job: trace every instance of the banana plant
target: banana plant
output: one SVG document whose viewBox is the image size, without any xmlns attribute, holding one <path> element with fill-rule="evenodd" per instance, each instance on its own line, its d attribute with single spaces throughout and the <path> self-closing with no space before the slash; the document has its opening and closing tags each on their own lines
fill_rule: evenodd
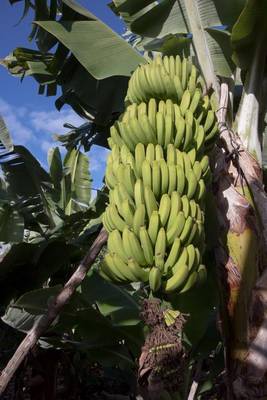
<svg viewBox="0 0 267 400">
<path fill-rule="evenodd" d="M 218 219 L 218 238 L 214 239 L 212 232 L 208 236 L 208 246 L 216 257 L 221 288 L 221 317 L 223 321 L 222 332 L 226 348 L 226 364 L 232 385 L 229 393 L 235 392 L 236 398 L 253 398 L 255 392 L 260 396 L 264 390 L 264 377 L 267 367 L 260 353 L 264 353 L 264 345 L 266 338 L 264 314 L 259 310 L 264 293 L 260 289 L 266 285 L 264 251 L 267 241 L 266 221 L 267 209 L 267 199 L 262 183 L 262 154 L 266 107 L 266 80 L 265 76 L 266 58 L 266 0 L 229 0 L 222 2 L 218 0 L 164 0 L 160 1 L 114 0 L 109 7 L 124 20 L 129 32 L 135 35 L 134 45 L 145 57 L 137 53 L 130 45 L 117 36 L 93 15 L 71 0 L 50 1 L 50 12 L 46 2 L 45 10 L 39 8 L 39 2 L 35 2 L 36 21 L 33 35 L 39 48 L 32 53 L 25 49 L 19 49 L 1 62 L 15 75 L 26 74 L 45 80 L 39 81 L 42 93 L 45 86 L 49 87 L 47 94 L 54 94 L 55 85 L 61 85 L 64 94 L 55 103 L 59 109 L 65 102 L 71 105 L 75 111 L 97 124 L 100 134 L 105 135 L 117 115 L 123 111 L 127 82 L 132 70 L 155 52 L 174 55 L 187 51 L 190 44 L 190 54 L 199 67 L 205 79 L 206 91 L 214 91 L 221 132 L 213 158 L 213 187 Z M 56 43 L 58 47 L 54 54 L 48 53 Z M 32 3 L 25 0 L 25 13 Z M 56 16 L 59 8 L 63 13 L 59 20 Z M 67 31 L 69 20 L 75 28 Z M 123 54 L 123 58 L 116 58 L 117 50 Z M 106 40 L 110 40 L 113 45 L 109 47 L 105 46 Z M 208 233 L 214 231 L 214 226 L 207 226 Z M 98 60 L 104 53 L 106 62 Z M 100 34 L 105 40 L 99 41 Z M 257 387 L 250 382 L 257 382 Z"/>
</svg>

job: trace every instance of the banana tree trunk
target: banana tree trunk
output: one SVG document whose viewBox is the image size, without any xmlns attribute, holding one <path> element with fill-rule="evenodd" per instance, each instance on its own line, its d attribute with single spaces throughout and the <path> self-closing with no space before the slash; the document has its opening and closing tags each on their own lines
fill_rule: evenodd
<svg viewBox="0 0 267 400">
<path fill-rule="evenodd" d="M 267 296 L 263 285 L 267 280 L 264 274 L 258 279 L 264 267 L 264 256 L 267 240 L 266 230 L 267 206 L 267 198 L 262 185 L 262 176 L 260 167 L 256 160 L 245 150 L 239 137 L 227 127 L 226 118 L 228 99 L 228 88 L 227 84 L 222 84 L 219 110 L 217 116 L 220 126 L 220 141 L 215 159 L 214 172 L 214 193 L 216 197 L 217 211 L 220 233 L 220 239 L 216 250 L 216 254 L 222 302 L 222 308 L 221 312 L 226 349 L 226 360 L 228 372 L 234 396 L 228 398 L 244 399 L 255 399 L 263 396 L 265 392 L 264 376 L 267 369 L 267 357 L 264 356 L 267 343 L 266 316 L 265 307 Z"/>
</svg>

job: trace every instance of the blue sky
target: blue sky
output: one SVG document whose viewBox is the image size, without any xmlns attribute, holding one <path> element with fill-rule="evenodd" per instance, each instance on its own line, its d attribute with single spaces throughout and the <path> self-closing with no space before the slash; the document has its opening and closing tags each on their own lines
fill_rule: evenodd
<svg viewBox="0 0 267 400">
<path fill-rule="evenodd" d="M 64 133 L 63 123 L 68 122 L 78 127 L 84 121 L 73 112 L 70 107 L 66 106 L 59 112 L 55 109 L 54 102 L 57 97 L 47 97 L 38 95 L 38 86 L 32 78 L 25 78 L 21 84 L 20 80 L 9 75 L 6 69 L 0 66 L 0 113 L 4 118 L 10 131 L 15 144 L 25 145 L 46 168 L 46 160 L 47 150 L 51 147 L 56 145 L 52 138 L 52 134 L 57 133 Z M 8 0 L 4 0 L 1 5 L 0 22 L 0 59 L 4 58 L 8 54 L 17 47 L 34 47 L 34 44 L 30 44 L 27 39 L 31 29 L 32 16 L 30 15 L 23 19 L 21 23 L 17 25 L 23 10 L 23 2 L 10 5 Z M 114 30 L 120 33 L 124 32 L 122 23 L 109 9 L 106 5 L 109 1 L 103 0 L 76 0 L 88 9 Z M 97 146 L 93 146 L 89 154 L 90 160 L 90 169 L 94 180 L 93 187 L 100 187 L 103 176 L 107 151 Z"/>
</svg>

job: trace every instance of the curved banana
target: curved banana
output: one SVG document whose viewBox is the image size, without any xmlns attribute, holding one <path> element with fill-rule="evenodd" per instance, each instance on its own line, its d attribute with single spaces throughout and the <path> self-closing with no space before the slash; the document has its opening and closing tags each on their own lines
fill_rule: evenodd
<svg viewBox="0 0 267 400">
<path fill-rule="evenodd" d="M 171 225 L 174 218 L 178 215 L 179 211 L 181 211 L 182 207 L 182 204 L 181 197 L 177 191 L 173 191 L 171 195 L 171 207 L 170 211 L 167 225 L 167 229 L 169 229 L 170 225 Z"/>
<path fill-rule="evenodd" d="M 145 225 L 146 209 L 144 204 L 139 204 L 136 208 L 133 219 L 133 223 L 132 224 L 134 233 L 138 236 L 139 234 L 140 227 Z"/>
<path fill-rule="evenodd" d="M 190 234 L 192 227 L 194 223 L 192 218 L 190 215 L 186 220 L 182 231 L 180 237 L 181 242 L 184 243 L 187 239 Z"/>
<path fill-rule="evenodd" d="M 149 218 L 150 218 L 153 211 L 157 211 L 158 209 L 157 202 L 154 194 L 149 186 L 145 186 L 144 189 L 144 197 L 146 209 Z"/>
<path fill-rule="evenodd" d="M 150 165 L 155 159 L 155 146 L 151 143 L 150 142 L 147 146 L 146 151 L 146 160 L 150 162 Z"/>
<path fill-rule="evenodd" d="M 141 267 L 140 266 L 135 259 L 131 258 L 128 259 L 128 263 L 127 265 L 129 269 L 136 278 L 136 281 L 147 282 L 149 277 L 149 270 Z"/>
<path fill-rule="evenodd" d="M 135 161 L 138 178 L 141 178 L 142 176 L 142 164 L 146 157 L 145 150 L 143 143 L 138 143 L 135 148 Z"/>
<path fill-rule="evenodd" d="M 149 276 L 149 285 L 152 292 L 156 292 L 160 289 L 161 285 L 161 274 L 160 269 L 154 266 L 150 269 Z"/>
<path fill-rule="evenodd" d="M 160 196 L 161 192 L 161 172 L 160 165 L 159 161 L 154 160 L 152 163 L 152 190 L 157 200 Z"/>
<path fill-rule="evenodd" d="M 160 217 L 158 211 L 153 211 L 149 220 L 148 233 L 150 238 L 153 245 L 153 246 L 155 245 L 158 234 L 158 232 L 160 228 Z"/>
<path fill-rule="evenodd" d="M 186 280 L 189 274 L 188 268 L 186 264 L 184 264 L 178 269 L 177 270 L 172 277 L 167 280 L 164 289 L 166 293 L 169 293 L 175 291 L 182 287 Z"/>
<path fill-rule="evenodd" d="M 118 254 L 122 259 L 122 260 L 126 262 L 128 258 L 128 257 L 123 247 L 123 241 L 120 233 L 119 230 L 115 229 L 109 235 L 107 245 L 108 249 L 110 252 L 111 253 L 117 252 Z"/>
<path fill-rule="evenodd" d="M 184 214 L 185 218 L 189 218 L 188 217 L 190 214 L 190 205 L 188 197 L 185 195 L 181 197 L 182 206 L 182 210 Z"/>
<path fill-rule="evenodd" d="M 195 175 L 193 170 L 191 168 L 190 170 L 186 170 L 188 171 L 186 175 L 187 181 L 187 196 L 189 200 L 193 198 L 195 194 L 197 188 L 198 182 Z"/>
<path fill-rule="evenodd" d="M 186 126 L 184 118 L 181 115 L 180 117 L 176 117 L 175 121 L 175 125 L 176 131 L 174 141 L 174 145 L 177 149 L 180 148 L 183 142 L 185 134 Z"/>
<path fill-rule="evenodd" d="M 159 214 L 161 225 L 164 227 L 168 221 L 171 208 L 171 200 L 168 194 L 163 194 L 161 198 L 158 212 Z"/>
<path fill-rule="evenodd" d="M 152 173 L 150 163 L 146 158 L 143 162 L 142 167 L 142 178 L 144 185 L 149 187 L 152 188 Z"/>
<path fill-rule="evenodd" d="M 152 266 L 154 261 L 154 255 L 152 243 L 150 239 L 149 235 L 145 227 L 142 227 L 141 226 L 139 235 L 142 249 L 147 263 L 147 265 Z"/>
<path fill-rule="evenodd" d="M 166 233 L 164 228 L 162 226 L 159 231 L 157 237 L 155 245 L 155 256 L 159 254 L 163 256 L 163 261 L 164 259 L 164 258 L 166 250 Z M 164 265 L 164 262 L 163 263 Z"/>
<path fill-rule="evenodd" d="M 159 111 L 156 115 L 156 126 L 157 142 L 160 146 L 164 146 L 165 142 L 165 120 L 164 115 L 163 113 Z"/>
<path fill-rule="evenodd" d="M 169 228 L 168 228 L 166 233 L 167 235 L 167 242 L 168 246 L 172 245 L 176 237 L 180 236 L 181 232 L 183 231 L 184 227 L 186 221 L 184 215 L 182 211 L 180 211 L 173 221 Z"/>
<path fill-rule="evenodd" d="M 166 193 L 168 192 L 169 182 L 169 172 L 167 164 L 164 159 L 163 159 L 159 161 L 160 165 L 161 173 L 161 193 Z"/>
<path fill-rule="evenodd" d="M 172 245 L 167 259 L 164 266 L 164 271 L 167 272 L 168 272 L 169 269 L 173 267 L 176 262 L 177 261 L 180 254 L 181 246 L 181 242 L 179 237 L 176 237 L 174 240 Z"/>
<path fill-rule="evenodd" d="M 161 145 L 157 144 L 155 147 L 155 157 L 156 161 L 159 161 L 164 158 L 164 154 L 163 149 Z"/>
<path fill-rule="evenodd" d="M 186 181 L 186 180 L 183 168 L 179 165 L 176 166 L 177 180 L 177 192 L 179 193 L 180 197 L 184 192 Z"/>
<path fill-rule="evenodd" d="M 130 204 L 128 199 L 126 199 L 122 202 L 121 207 L 121 212 L 120 212 L 124 220 L 128 226 L 132 226 L 133 222 L 134 214 L 134 210 L 132 206 Z"/>
<path fill-rule="evenodd" d="M 135 204 L 137 207 L 141 204 L 143 204 L 145 203 L 144 194 L 144 190 L 143 181 L 141 179 L 137 179 L 136 184 L 135 182 L 134 192 L 134 196 Z"/>
</svg>

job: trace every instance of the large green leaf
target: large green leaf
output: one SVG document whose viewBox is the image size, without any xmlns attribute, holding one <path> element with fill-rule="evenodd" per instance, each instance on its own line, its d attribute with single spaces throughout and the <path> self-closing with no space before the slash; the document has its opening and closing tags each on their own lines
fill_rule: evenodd
<svg viewBox="0 0 267 400">
<path fill-rule="evenodd" d="M 106 316 L 110 315 L 116 318 L 116 314 L 119 315 L 119 311 L 123 311 L 120 315 L 120 323 L 117 318 L 117 324 L 127 325 L 125 324 L 129 323 L 131 324 L 140 322 L 139 311 L 139 306 L 136 299 L 124 289 L 117 285 L 115 285 L 101 278 L 99 274 L 95 272 L 90 272 L 88 276 L 83 280 L 81 287 L 81 292 L 86 299 L 91 302 L 96 302 L 102 314 Z"/>
<path fill-rule="evenodd" d="M 122 338 L 121 333 L 117 329 L 113 327 L 109 319 L 104 317 L 101 313 L 93 308 L 79 293 L 75 293 L 64 307 L 60 314 L 51 327 L 53 331 L 61 334 L 72 331 L 80 342 L 82 347 L 84 341 L 84 346 L 90 349 L 100 348 L 107 346 L 118 346 L 119 342 Z M 47 311 L 48 307 L 54 296 L 58 294 L 61 289 L 60 285 L 49 288 L 44 288 L 31 291 L 24 294 L 15 302 L 10 304 L 5 314 L 2 318 L 4 322 L 16 329 L 25 332 L 29 331 L 33 326 Z"/>
<path fill-rule="evenodd" d="M 192 33 L 190 23 L 187 13 L 188 4 L 183 0 L 164 0 L 160 2 L 150 2 L 143 4 L 139 1 L 137 7 L 134 7 L 135 0 L 126 0 L 118 3 L 114 1 L 113 8 L 116 12 L 120 13 L 131 31 L 141 36 L 142 40 L 141 44 L 146 48 L 150 47 L 151 40 L 168 37 L 171 34 L 187 34 Z M 237 19 L 245 3 L 245 0 L 229 0 L 225 1 L 219 0 L 196 0 L 191 2 L 196 6 L 197 12 L 204 35 L 204 39 L 208 47 L 215 69 L 216 74 L 223 76 L 230 76 L 233 68 L 233 64 L 230 57 L 231 51 L 227 34 L 223 35 L 214 30 L 217 28 L 227 27 L 227 31 L 231 31 L 233 25 Z M 173 52 L 175 52 L 175 42 L 174 44 Z M 228 46 L 225 45 L 228 40 Z"/>
<path fill-rule="evenodd" d="M 248 0 L 247 3 L 240 16 L 233 27 L 231 39 L 234 51 L 233 58 L 236 64 L 241 68 L 247 70 L 249 68 L 253 61 L 256 48 L 262 43 L 263 46 L 262 51 L 262 58 L 264 62 L 266 52 L 264 51 L 267 37 L 267 15 L 266 10 L 267 4 L 265 0 Z"/>
<path fill-rule="evenodd" d="M 71 149 L 67 154 L 64 160 L 64 178 L 62 184 L 62 198 L 66 215 L 70 215 L 75 212 L 80 211 L 84 211 L 88 209 L 90 205 L 91 195 L 91 179 L 89 171 L 89 160 L 87 156 L 77 149 Z"/>
<path fill-rule="evenodd" d="M 24 146 L 14 146 L 14 151 L 17 157 L 16 159 L 2 164 L 2 168 L 5 175 L 8 185 L 10 196 L 18 205 L 22 213 L 23 211 L 29 218 L 32 214 L 32 218 L 39 218 L 39 222 L 52 226 L 54 225 L 54 222 L 51 207 L 48 202 L 47 197 L 51 187 L 51 181 L 50 177 L 37 160 Z"/>
<path fill-rule="evenodd" d="M 2 318 L 3 322 L 7 323 L 10 326 L 18 330 L 25 332 L 29 331 L 32 327 L 40 318 L 47 310 L 50 299 L 60 292 L 61 286 L 56 287 L 41 289 L 34 290 L 23 295 L 14 303 L 9 306 L 5 314 Z"/>
<path fill-rule="evenodd" d="M 120 334 L 127 342 L 134 354 L 138 355 L 139 352 L 144 340 L 143 323 L 142 323 L 139 315 L 140 311 L 141 296 L 129 286 L 128 288 L 124 288 L 106 281 L 96 271 L 90 271 L 88 275 L 81 284 L 81 293 L 84 299 L 92 304 L 96 304 L 101 313 L 110 319 L 113 327 L 117 329 Z"/>
<path fill-rule="evenodd" d="M 64 21 L 60 22 L 50 21 L 41 21 L 35 22 L 41 27 L 53 35 L 71 51 L 76 58 L 85 68 L 93 76 L 97 79 L 101 79 L 116 75 L 129 76 L 132 70 L 136 68 L 138 64 L 144 62 L 144 59 L 122 39 L 103 23 L 96 19 L 85 21 Z"/>
</svg>

